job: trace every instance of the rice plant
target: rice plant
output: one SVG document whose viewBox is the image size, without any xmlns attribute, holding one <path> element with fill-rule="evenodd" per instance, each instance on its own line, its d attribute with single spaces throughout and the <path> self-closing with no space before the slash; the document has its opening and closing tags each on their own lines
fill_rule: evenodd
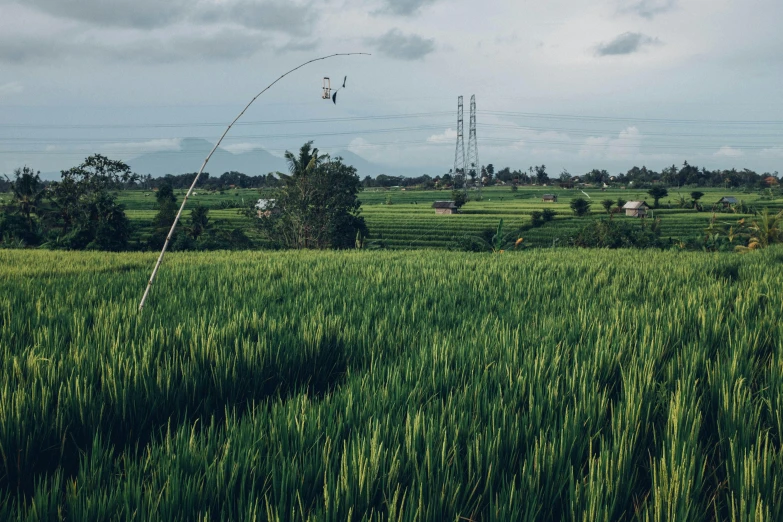
<svg viewBox="0 0 783 522">
<path fill-rule="evenodd" d="M 9 520 L 583 520 L 776 520 L 782 516 L 783 356 L 781 248 L 774 246 L 748 255 L 636 251 L 510 250 L 501 256 L 440 251 L 253 252 L 173 253 L 147 308 L 138 315 L 135 303 L 155 254 L 114 254 L 0 250 L 0 520 Z"/>
</svg>

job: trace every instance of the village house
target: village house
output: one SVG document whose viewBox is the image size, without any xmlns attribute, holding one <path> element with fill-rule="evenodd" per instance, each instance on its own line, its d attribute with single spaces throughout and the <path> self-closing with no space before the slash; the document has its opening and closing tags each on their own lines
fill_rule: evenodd
<svg viewBox="0 0 783 522">
<path fill-rule="evenodd" d="M 455 214 L 458 212 L 458 208 L 454 202 L 455 201 L 435 201 L 432 206 L 436 211 L 436 214 Z"/>
<path fill-rule="evenodd" d="M 276 199 L 259 199 L 256 204 L 255 207 L 257 211 L 257 215 L 259 218 L 264 217 L 269 217 L 272 213 L 273 208 L 274 210 Z"/>
<path fill-rule="evenodd" d="M 635 217 L 647 217 L 647 211 L 650 207 L 643 201 L 629 201 L 622 207 L 626 212 L 626 216 Z"/>
<path fill-rule="evenodd" d="M 542 202 L 557 202 L 557 195 L 551 194 L 544 194 L 542 198 Z"/>
</svg>

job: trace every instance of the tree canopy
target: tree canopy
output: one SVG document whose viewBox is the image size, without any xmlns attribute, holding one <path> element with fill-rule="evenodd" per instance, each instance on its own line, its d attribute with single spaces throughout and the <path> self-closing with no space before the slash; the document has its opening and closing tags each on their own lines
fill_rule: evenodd
<svg viewBox="0 0 783 522">
<path fill-rule="evenodd" d="M 366 226 L 363 218 L 359 216 L 361 203 L 357 197 L 362 185 L 354 167 L 343 164 L 342 159 L 320 154 L 311 141 L 304 144 L 297 154 L 286 151 L 285 156 L 289 166 L 290 174 L 281 174 L 280 187 L 274 193 L 274 202 L 268 216 L 258 218 L 261 232 L 277 246 L 284 248 L 310 249 L 347 248 L 355 246 L 357 234 L 366 235 Z"/>
</svg>

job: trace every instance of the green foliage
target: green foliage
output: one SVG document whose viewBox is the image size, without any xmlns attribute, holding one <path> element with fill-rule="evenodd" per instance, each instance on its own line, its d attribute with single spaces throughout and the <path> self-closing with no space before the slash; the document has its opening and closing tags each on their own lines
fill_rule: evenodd
<svg viewBox="0 0 783 522">
<path fill-rule="evenodd" d="M 668 196 L 668 191 L 665 187 L 657 186 L 648 190 L 648 194 L 654 199 L 654 208 L 659 208 L 659 200 L 663 198 Z"/>
<path fill-rule="evenodd" d="M 535 228 L 542 226 L 544 222 L 543 217 L 543 212 L 541 211 L 532 211 L 531 214 L 531 225 Z"/>
<path fill-rule="evenodd" d="M 454 202 L 455 206 L 459 209 L 467 203 L 468 199 L 467 194 L 462 190 L 456 189 L 451 192 L 451 197 Z"/>
<path fill-rule="evenodd" d="M 29 168 L 17 169 L 12 185 L 12 201 L 3 208 L 0 217 L 0 234 L 3 246 L 23 244 L 33 246 L 39 245 L 45 239 L 44 247 L 59 249 L 92 249 L 116 251 L 126 250 L 131 233 L 131 224 L 116 196 L 111 190 L 135 179 L 127 165 L 98 155 L 88 157 L 80 166 L 62 172 L 61 181 L 52 183 L 48 191 L 44 191 L 39 175 Z"/>
<path fill-rule="evenodd" d="M 649 228 L 645 223 L 639 224 L 609 219 L 599 219 L 591 222 L 578 231 L 572 239 L 573 246 L 585 248 L 650 248 L 667 246 L 659 239 L 660 233 L 659 223 L 654 222 Z"/>
<path fill-rule="evenodd" d="M 549 222 L 553 220 L 556 214 L 556 211 L 552 209 L 548 208 L 542 210 L 542 218 L 544 222 Z"/>
<path fill-rule="evenodd" d="M 11 192 L 11 201 L 0 209 L 0 236 L 4 245 L 37 245 L 40 241 L 42 232 L 38 216 L 41 212 L 41 206 L 44 195 L 44 191 L 39 172 L 34 171 L 27 167 L 15 170 L 13 180 L 9 180 Z"/>
<path fill-rule="evenodd" d="M 163 182 L 160 186 L 156 194 L 156 199 L 158 207 L 158 211 L 154 219 L 154 231 L 148 241 L 149 247 L 155 250 L 162 248 L 179 209 L 174 191 L 171 185 L 167 182 Z M 183 239 L 177 244 L 184 249 L 188 243 Z"/>
<path fill-rule="evenodd" d="M 359 216 L 361 204 L 357 196 L 362 187 L 355 168 L 343 164 L 341 158 L 331 158 L 327 155 L 319 155 L 318 149 L 312 147 L 312 142 L 307 142 L 300 149 L 298 156 L 286 151 L 291 175 L 281 175 L 281 187 L 274 194 L 275 204 L 270 216 L 257 220 L 263 236 L 278 246 L 285 248 L 307 249 L 354 248 L 357 231 L 367 232 L 364 220 Z"/>
<path fill-rule="evenodd" d="M 606 199 L 601 202 L 601 204 L 607 213 L 607 214 L 611 214 L 612 207 L 614 206 L 614 200 L 610 199 Z"/>
<path fill-rule="evenodd" d="M 191 210 L 189 221 L 188 231 L 190 235 L 194 240 L 198 240 L 201 236 L 211 228 L 211 224 L 209 218 L 209 208 L 202 205 L 198 204 Z"/>
<path fill-rule="evenodd" d="M 588 215 L 590 212 L 590 202 L 584 198 L 579 197 L 571 200 L 569 205 L 572 210 L 577 217 L 582 217 Z"/>
</svg>

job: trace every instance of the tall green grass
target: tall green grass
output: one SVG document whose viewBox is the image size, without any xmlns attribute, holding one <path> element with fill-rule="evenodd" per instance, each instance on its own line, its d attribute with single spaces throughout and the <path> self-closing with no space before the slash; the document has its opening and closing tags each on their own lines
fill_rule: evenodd
<svg viewBox="0 0 783 522">
<path fill-rule="evenodd" d="M 155 255 L 0 251 L 0 520 L 710 520 L 773 520 L 781 518 L 783 438 L 782 251 L 776 248 L 748 255 L 558 249 L 494 255 L 440 252 L 260 253 L 172 254 L 142 315 L 135 310 Z"/>
</svg>

